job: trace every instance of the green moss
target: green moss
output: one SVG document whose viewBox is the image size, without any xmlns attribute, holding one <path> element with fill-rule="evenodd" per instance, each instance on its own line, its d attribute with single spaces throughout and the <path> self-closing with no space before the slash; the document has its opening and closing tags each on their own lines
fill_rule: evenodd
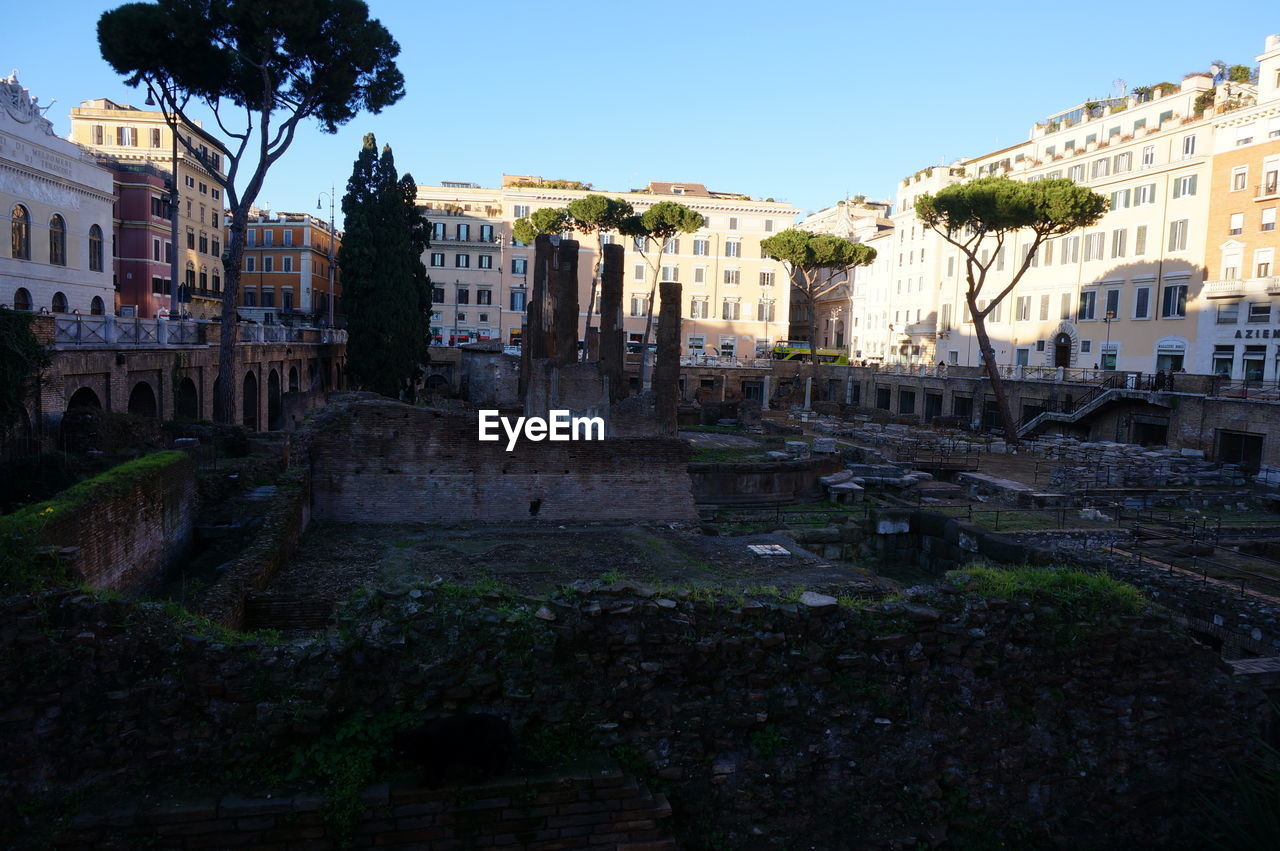
<svg viewBox="0 0 1280 851">
<path fill-rule="evenodd" d="M 1074 617 L 1094 617 L 1103 615 L 1136 614 L 1150 605 L 1139 589 L 1103 574 L 1063 568 L 1041 568 L 1024 566 L 1009 568 L 972 567 L 960 571 L 951 571 L 946 575 L 949 581 L 988 597 L 1010 600 L 1025 598 L 1050 604 L 1064 614 Z"/>
<path fill-rule="evenodd" d="M 187 459 L 187 455 L 180 451 L 164 451 L 126 462 L 76 484 L 47 501 L 32 505 L 0 518 L 0 584 L 28 585 L 38 581 L 59 580 L 63 577 L 50 574 L 50 560 L 41 557 L 42 533 L 48 526 L 97 503 L 127 493 L 140 483 Z"/>
</svg>

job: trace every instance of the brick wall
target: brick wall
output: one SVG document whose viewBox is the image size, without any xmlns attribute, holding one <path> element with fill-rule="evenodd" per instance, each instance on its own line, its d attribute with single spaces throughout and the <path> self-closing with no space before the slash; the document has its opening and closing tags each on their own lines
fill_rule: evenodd
<svg viewBox="0 0 1280 851">
<path fill-rule="evenodd" d="M 634 779 L 613 766 L 539 777 L 503 778 L 478 787 L 426 789 L 403 783 L 372 786 L 362 796 L 368 806 L 349 837 L 339 840 L 321 812 L 323 798 L 313 794 L 255 798 L 234 795 L 83 814 L 51 844 L 57 849 L 84 849 L 121 846 L 184 849 L 231 847 L 254 849 L 296 847 L 313 849 L 356 848 L 412 848 L 427 851 L 467 848 L 519 847 L 528 851 L 557 851 L 568 848 L 675 851 L 666 825 L 672 811 L 664 795 L 652 794 Z"/>
<path fill-rule="evenodd" d="M 91 587 L 131 593 L 142 593 L 156 584 L 166 568 L 187 554 L 192 540 L 198 498 L 194 462 L 183 452 L 165 452 L 122 465 L 76 486 L 53 501 L 24 509 L 39 514 L 49 507 L 70 503 L 65 510 L 54 508 L 39 537 L 48 544 L 77 548 L 76 570 Z"/>
<path fill-rule="evenodd" d="M 315 418 L 310 441 L 315 519 L 345 522 L 418 522 L 444 520 L 503 522 L 535 519 L 553 521 L 676 521 L 696 518 L 687 467 L 691 451 L 684 440 L 656 438 L 607 439 L 602 441 L 532 442 L 522 439 L 507 453 L 505 441 L 479 442 L 476 414 L 423 409 L 377 398 L 351 397 L 337 401 Z"/>
</svg>

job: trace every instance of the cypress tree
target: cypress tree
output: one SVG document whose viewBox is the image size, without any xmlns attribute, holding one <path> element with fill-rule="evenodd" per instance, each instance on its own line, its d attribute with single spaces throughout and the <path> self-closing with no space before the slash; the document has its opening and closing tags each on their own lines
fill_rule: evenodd
<svg viewBox="0 0 1280 851">
<path fill-rule="evenodd" d="M 348 325 L 348 373 L 357 387 L 412 402 L 423 366 L 429 358 L 428 322 L 431 286 L 421 257 L 428 245 L 427 224 L 416 207 L 416 187 L 410 174 L 398 179 L 391 147 L 386 145 L 379 156 L 374 135 L 367 133 L 342 202 L 346 229 L 339 255 L 343 286 L 343 303 Z"/>
</svg>

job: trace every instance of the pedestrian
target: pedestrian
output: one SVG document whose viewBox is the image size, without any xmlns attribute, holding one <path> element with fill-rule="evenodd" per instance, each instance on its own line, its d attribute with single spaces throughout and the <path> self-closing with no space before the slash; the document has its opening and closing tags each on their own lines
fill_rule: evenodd
<svg viewBox="0 0 1280 851">
<path fill-rule="evenodd" d="M 1162 369 L 1156 373 L 1154 384 L 1154 389 L 1157 391 L 1164 391 L 1166 384 L 1166 378 L 1164 370 Z"/>
</svg>

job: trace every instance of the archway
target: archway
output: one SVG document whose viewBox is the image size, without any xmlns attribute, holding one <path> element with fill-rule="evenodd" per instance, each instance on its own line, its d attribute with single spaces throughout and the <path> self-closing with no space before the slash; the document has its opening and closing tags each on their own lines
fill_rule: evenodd
<svg viewBox="0 0 1280 851">
<path fill-rule="evenodd" d="M 158 417 L 158 408 L 156 396 L 150 384 L 145 381 L 139 381 L 131 391 L 128 402 L 128 413 L 151 419 Z"/>
<path fill-rule="evenodd" d="M 30 291 L 23 287 L 19 287 L 16 291 L 14 297 L 14 309 L 18 311 L 32 311 L 33 303 Z"/>
<path fill-rule="evenodd" d="M 101 410 L 102 406 L 99 398 L 96 392 L 90 388 L 86 387 L 81 387 L 72 394 L 67 406 L 67 411 L 72 411 L 78 409 L 96 409 Z"/>
<path fill-rule="evenodd" d="M 105 315 L 105 306 L 101 297 L 96 296 L 92 299 L 91 306 L 91 315 Z"/>
<path fill-rule="evenodd" d="M 247 428 L 254 431 L 258 431 L 258 383 L 254 372 L 247 372 L 243 381 L 242 424 Z"/>
<path fill-rule="evenodd" d="M 1056 367 L 1071 367 L 1072 339 L 1067 333 L 1060 333 L 1054 337 L 1053 341 L 1054 351 L 1054 361 L 1053 365 Z"/>
<path fill-rule="evenodd" d="M 299 383 L 299 372 L 297 366 L 291 366 L 289 370 L 288 389 L 290 393 L 298 392 L 300 388 Z"/>
<path fill-rule="evenodd" d="M 279 430 L 282 424 L 281 419 L 282 408 L 281 403 L 281 384 L 279 372 L 273 367 L 268 374 L 268 430 Z"/>
<path fill-rule="evenodd" d="M 174 402 L 175 406 L 174 419 L 185 420 L 200 420 L 200 408 L 198 392 L 194 382 L 190 377 L 185 377 L 179 383 L 176 389 Z"/>
</svg>

